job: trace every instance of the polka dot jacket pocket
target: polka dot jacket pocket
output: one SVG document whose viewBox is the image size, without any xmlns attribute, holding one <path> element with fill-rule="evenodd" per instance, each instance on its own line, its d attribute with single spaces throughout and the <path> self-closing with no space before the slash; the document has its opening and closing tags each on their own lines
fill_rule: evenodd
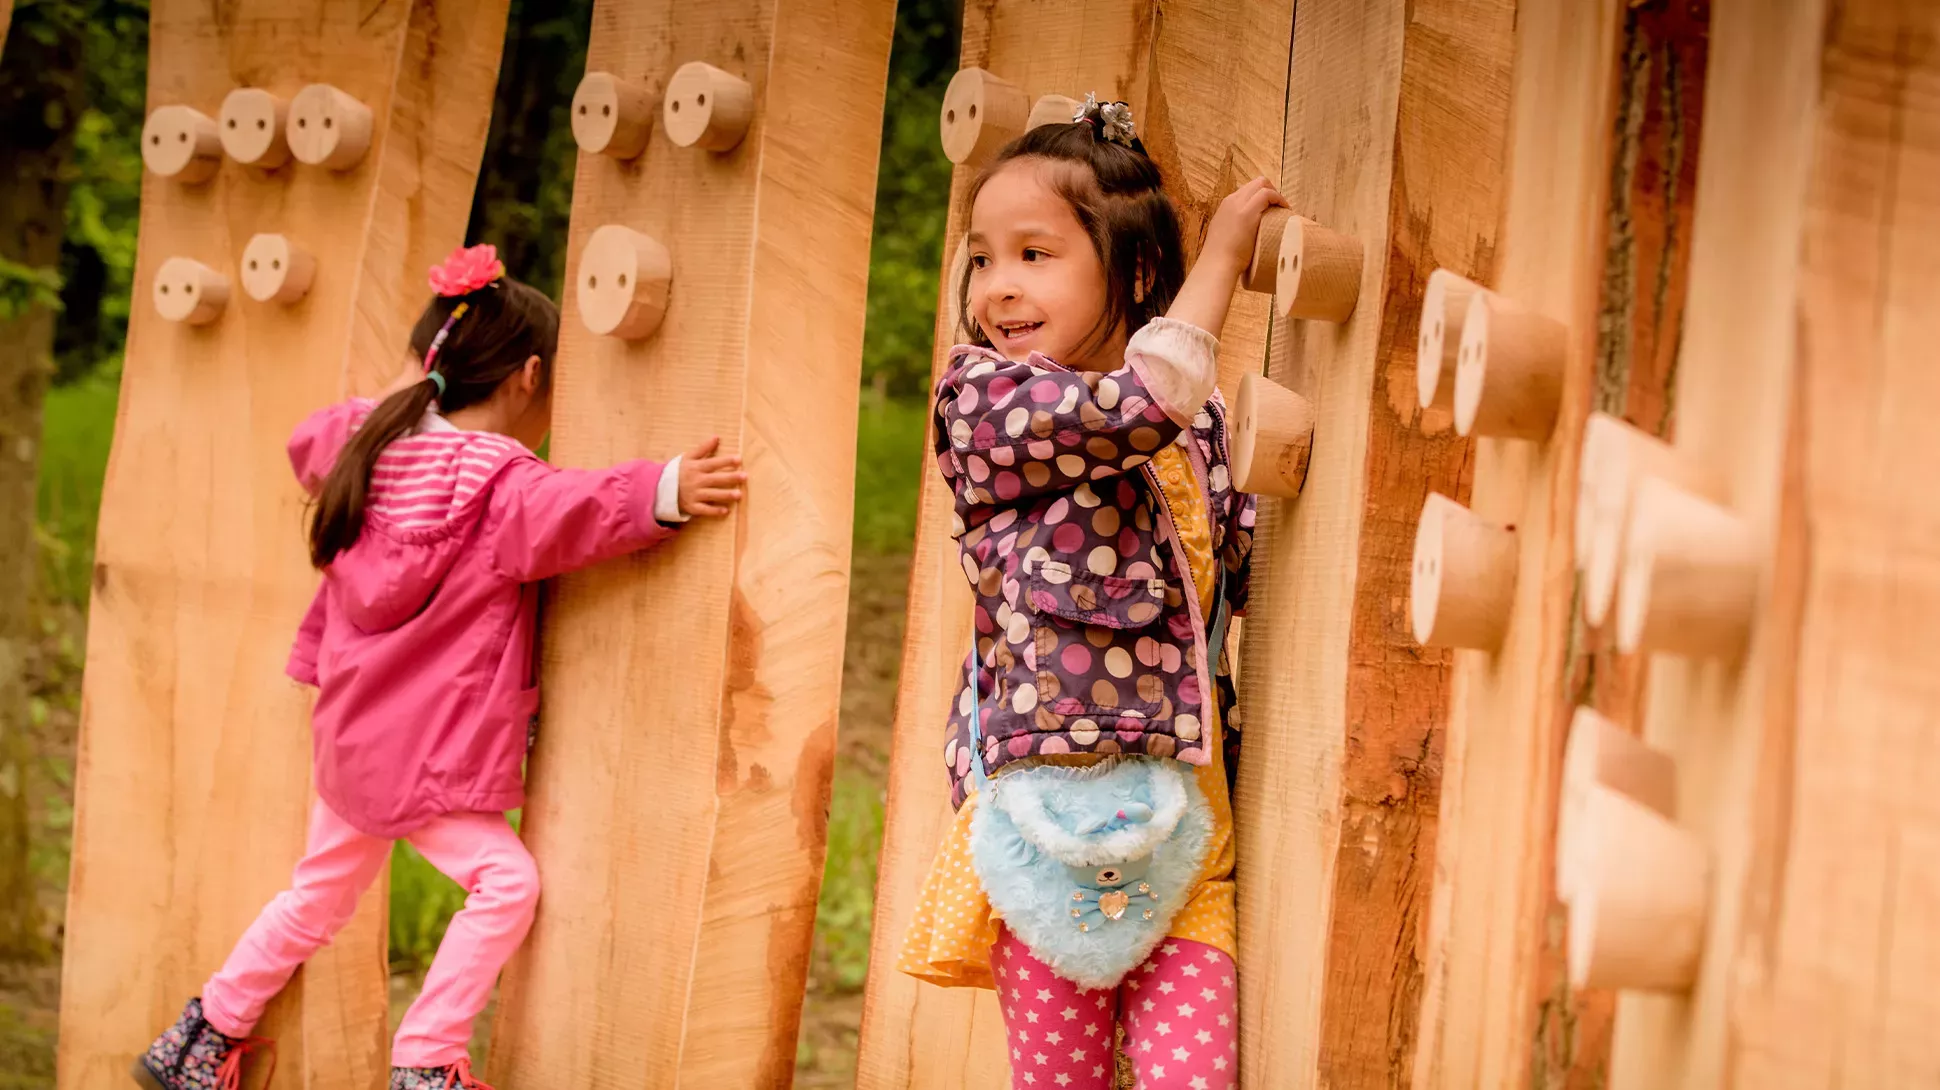
<svg viewBox="0 0 1940 1090">
<path fill-rule="evenodd" d="M 1216 393 L 1183 424 L 1169 415 L 1147 380 L 1159 363 L 1139 351 L 1142 334 L 1128 345 L 1126 366 L 1110 373 L 1074 372 L 1038 354 L 1018 363 L 982 347 L 960 346 L 935 391 L 937 465 L 956 497 L 953 525 L 966 578 L 975 591 L 976 649 L 951 712 L 944 756 L 959 805 L 971 767 L 969 717 L 980 696 L 987 771 L 1021 758 L 1074 753 L 1142 753 L 1202 765 L 1211 761 L 1204 740 L 1208 693 L 1227 710 L 1233 690 L 1206 655 L 1206 612 L 1192 586 L 1209 582 L 1180 545 L 1174 523 L 1192 513 L 1170 511 L 1157 473 L 1190 471 L 1208 503 L 1212 559 L 1226 574 L 1226 604 L 1236 612 L 1243 608 L 1254 521 L 1254 498 L 1231 489 L 1224 407 Z"/>
</svg>

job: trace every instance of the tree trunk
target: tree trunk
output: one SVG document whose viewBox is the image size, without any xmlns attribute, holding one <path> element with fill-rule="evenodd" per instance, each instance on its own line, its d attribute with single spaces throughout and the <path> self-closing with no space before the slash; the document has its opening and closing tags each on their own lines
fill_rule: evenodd
<svg viewBox="0 0 1940 1090">
<path fill-rule="evenodd" d="M 8 302 L 15 292 L 0 298 L 0 958 L 24 958 L 41 953 L 40 916 L 30 858 L 28 782 L 34 758 L 25 674 L 33 631 L 29 611 L 38 577 L 34 533 L 42 403 L 52 359 L 54 321 L 45 301 L 28 294 L 24 305 Z M 68 187 L 63 175 L 72 153 L 76 123 L 83 104 L 81 25 L 65 4 L 40 4 L 20 9 L 0 73 L 0 260 L 37 272 L 58 266 Z"/>
</svg>

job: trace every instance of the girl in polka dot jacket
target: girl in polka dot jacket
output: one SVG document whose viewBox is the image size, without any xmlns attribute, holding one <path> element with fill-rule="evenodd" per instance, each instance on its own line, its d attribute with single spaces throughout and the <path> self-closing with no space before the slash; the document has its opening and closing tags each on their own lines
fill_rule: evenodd
<svg viewBox="0 0 1940 1090">
<path fill-rule="evenodd" d="M 1233 849 L 1229 786 L 1237 736 L 1222 649 L 1225 616 L 1244 604 L 1254 501 L 1231 487 L 1225 408 L 1214 387 L 1216 339 L 1267 207 L 1285 203 L 1264 178 L 1228 196 L 1211 221 L 1198 263 L 1186 275 L 1178 219 L 1122 105 L 1090 101 L 1073 123 L 1039 126 L 1005 148 L 974 183 L 959 304 L 968 336 L 938 383 L 934 402 L 937 464 L 955 494 L 954 532 L 975 598 L 975 638 L 943 750 L 959 815 L 938 852 L 898 967 L 937 985 L 995 987 L 1006 1022 L 1015 1087 L 1110 1088 L 1117 1035 L 1142 1087 L 1218 1088 L 1237 1085 Z"/>
</svg>

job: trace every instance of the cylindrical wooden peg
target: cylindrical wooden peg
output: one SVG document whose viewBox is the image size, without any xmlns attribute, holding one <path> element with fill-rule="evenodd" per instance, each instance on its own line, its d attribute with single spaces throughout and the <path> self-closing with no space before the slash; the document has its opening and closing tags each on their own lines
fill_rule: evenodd
<svg viewBox="0 0 1940 1090">
<path fill-rule="evenodd" d="M 173 257 L 164 261 L 157 271 L 151 290 L 151 297 L 157 313 L 167 321 L 197 325 L 213 322 L 221 315 L 229 296 L 228 280 L 214 269 L 186 257 Z"/>
<path fill-rule="evenodd" d="M 1276 294 L 1277 275 L 1281 260 L 1281 250 L 1286 230 L 1295 217 L 1289 209 L 1269 206 L 1262 216 L 1252 257 L 1241 281 L 1242 287 L 1246 290 L 1264 294 Z"/>
<path fill-rule="evenodd" d="M 1586 424 L 1584 459 L 1596 458 L 1596 466 L 1579 490 L 1579 520 L 1583 506 L 1588 508 L 1588 545 L 1585 558 L 1582 599 L 1584 619 L 1594 627 L 1605 623 L 1614 600 L 1625 551 L 1630 509 L 1639 483 L 1649 477 L 1665 480 L 1704 500 L 1719 501 L 1725 496 L 1722 477 L 1711 468 L 1680 454 L 1673 446 L 1607 414 L 1594 413 Z"/>
<path fill-rule="evenodd" d="M 252 237 L 242 255 L 241 278 L 246 295 L 259 302 L 295 303 L 306 295 L 313 281 L 316 263 L 312 255 L 297 246 L 285 235 L 262 233 Z"/>
<path fill-rule="evenodd" d="M 1574 869 L 1578 857 L 1560 849 L 1580 836 L 1579 828 L 1593 786 L 1619 791 L 1668 819 L 1676 817 L 1676 765 L 1669 755 L 1651 747 L 1589 707 L 1580 705 L 1574 713 L 1565 750 L 1557 830 L 1556 887 L 1558 899 L 1570 904 L 1581 886 L 1581 876 Z"/>
<path fill-rule="evenodd" d="M 349 170 L 357 165 L 368 151 L 373 136 L 373 117 L 369 108 L 348 94 L 330 85 L 318 83 L 303 87 L 289 103 L 286 134 L 292 153 L 300 162 L 337 171 Z"/>
<path fill-rule="evenodd" d="M 701 61 L 691 61 L 678 68 L 668 84 L 663 104 L 663 125 L 668 136 L 677 146 L 697 146 L 716 153 L 732 151 L 742 140 L 754 116 L 754 96 L 752 86 L 740 77 Z"/>
<path fill-rule="evenodd" d="M 156 108 L 148 115 L 143 128 L 141 144 L 144 165 L 153 173 L 188 184 L 197 184 L 212 178 L 220 167 L 222 144 L 217 124 L 205 114 L 185 105 L 167 105 Z"/>
<path fill-rule="evenodd" d="M 1031 101 L 1022 89 L 980 68 L 970 67 L 959 70 L 946 89 L 940 116 L 942 147 L 950 162 L 975 168 L 982 165 L 1007 143 L 1026 130 L 1031 112 Z"/>
<path fill-rule="evenodd" d="M 1297 497 L 1303 487 L 1312 446 L 1314 415 L 1311 404 L 1302 396 L 1261 375 L 1249 373 L 1242 376 L 1233 414 L 1232 441 L 1233 486 L 1240 491 L 1289 498 Z"/>
<path fill-rule="evenodd" d="M 1631 503 L 1616 607 L 1617 643 L 1623 652 L 1649 651 L 1735 660 L 1748 642 L 1759 591 L 1760 567 L 1754 534 L 1738 515 L 1661 479 L 1647 477 L 1638 484 Z"/>
<path fill-rule="evenodd" d="M 1411 613 L 1415 638 L 1424 645 L 1494 650 L 1500 646 L 1512 608 L 1518 564 L 1516 535 L 1513 529 L 1485 521 L 1458 503 L 1439 494 L 1430 493 L 1424 506 L 1415 538 L 1411 590 Z"/>
<path fill-rule="evenodd" d="M 1481 289 L 1472 295 L 1463 323 L 1455 375 L 1454 412 L 1458 434 L 1545 440 L 1554 427 L 1560 410 L 1567 341 L 1565 327 L 1551 318 L 1521 309 L 1493 292 Z"/>
<path fill-rule="evenodd" d="M 1469 303 L 1482 286 L 1446 269 L 1436 269 L 1429 277 L 1423 300 L 1417 349 L 1417 381 L 1420 407 L 1452 410 L 1454 402 L 1455 376 L 1463 328 Z"/>
<path fill-rule="evenodd" d="M 1082 105 L 1081 101 L 1062 95 L 1048 94 L 1038 98 L 1032 107 L 1026 123 L 1026 131 L 1047 124 L 1072 124 Z"/>
<path fill-rule="evenodd" d="M 610 224 L 597 228 L 589 238 L 579 262 L 577 282 L 578 307 L 585 327 L 595 334 L 635 341 L 651 335 L 661 323 L 667 306 L 671 277 L 671 258 L 666 248 L 653 238 L 622 225 Z"/>
<path fill-rule="evenodd" d="M 584 76 L 577 88 L 571 106 L 571 126 L 577 146 L 584 152 L 625 160 L 637 157 L 644 149 L 650 135 L 655 108 L 653 96 L 646 87 L 608 72 L 592 71 Z"/>
<path fill-rule="evenodd" d="M 261 88 L 239 88 L 230 92 L 223 101 L 219 116 L 221 145 L 229 158 L 244 165 L 266 170 L 274 170 L 290 160 L 291 152 L 286 136 L 286 122 L 289 103 Z"/>
<path fill-rule="evenodd" d="M 1284 225 L 1274 276 L 1276 312 L 1291 319 L 1343 322 L 1352 314 L 1358 299 L 1362 269 L 1362 247 L 1357 239 L 1321 226 L 1309 220 L 1294 215 Z"/>
<path fill-rule="evenodd" d="M 1710 857 L 1703 843 L 1659 813 L 1620 791 L 1594 784 L 1587 789 L 1581 816 L 1560 852 L 1573 857 L 1565 869 L 1577 876 L 1578 887 L 1569 906 L 1568 971 L 1573 987 L 1685 991 L 1695 982 L 1703 948 L 1709 904 Z"/>
</svg>

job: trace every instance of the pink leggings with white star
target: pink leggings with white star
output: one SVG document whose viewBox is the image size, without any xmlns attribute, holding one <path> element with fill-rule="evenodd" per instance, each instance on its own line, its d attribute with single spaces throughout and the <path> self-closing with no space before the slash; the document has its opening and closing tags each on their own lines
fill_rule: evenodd
<svg viewBox="0 0 1940 1090">
<path fill-rule="evenodd" d="M 1238 1086 L 1236 977 L 1232 958 L 1211 946 L 1190 940 L 1167 939 L 1113 990 L 1088 990 L 1057 976 L 1005 928 L 992 951 L 992 968 L 1011 1051 L 1012 1086 L 1017 1090 L 1111 1090 L 1114 1075 L 1113 1026 L 1122 1020 L 1139 1090 L 1232 1090 Z"/>
</svg>

